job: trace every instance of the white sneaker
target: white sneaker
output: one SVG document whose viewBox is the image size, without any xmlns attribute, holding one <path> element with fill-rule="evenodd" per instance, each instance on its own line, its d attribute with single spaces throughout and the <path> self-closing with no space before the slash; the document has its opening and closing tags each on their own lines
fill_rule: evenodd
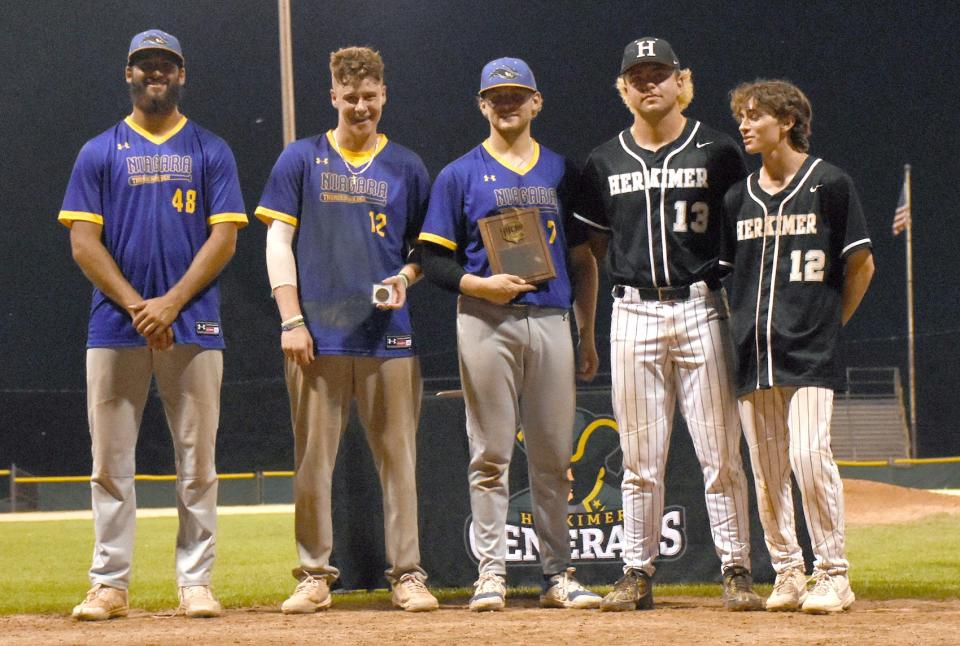
<svg viewBox="0 0 960 646">
<path fill-rule="evenodd" d="M 180 604 L 177 612 L 192 618 L 204 618 L 219 617 L 222 613 L 222 606 L 213 595 L 209 585 L 198 585 L 194 586 L 181 586 L 178 593 Z"/>
<path fill-rule="evenodd" d="M 97 621 L 126 616 L 128 615 L 127 591 L 96 583 L 87 593 L 84 601 L 73 608 L 72 617 L 82 621 Z"/>
<path fill-rule="evenodd" d="M 770 611 L 795 611 L 800 609 L 807 596 L 806 584 L 807 578 L 804 573 L 802 567 L 794 567 L 777 574 L 773 589 L 765 604 L 765 608 Z"/>
<path fill-rule="evenodd" d="M 582 586 L 574 577 L 575 568 L 569 567 L 563 572 L 553 576 L 544 584 L 544 588 L 540 596 L 540 607 L 549 608 L 595 609 L 600 607 L 601 597 Z"/>
<path fill-rule="evenodd" d="M 855 596 L 849 585 L 847 575 L 830 575 L 823 571 L 816 571 L 813 576 L 814 586 L 809 591 L 805 600 L 802 605 L 802 609 L 805 613 L 816 614 L 822 614 L 840 612 L 849 608 L 855 600 Z"/>
<path fill-rule="evenodd" d="M 281 605 L 281 609 L 284 614 L 308 614 L 327 609 L 331 604 L 329 585 L 324 578 L 307 574 L 300 582 L 291 596 Z"/>
<path fill-rule="evenodd" d="M 497 611 L 503 609 L 505 605 L 506 588 L 504 576 L 494 573 L 488 572 L 482 574 L 474 584 L 475 592 L 469 603 L 470 610 L 478 612 L 483 611 Z"/>
<path fill-rule="evenodd" d="M 406 573 L 398 581 L 393 584 L 391 600 L 394 606 L 410 612 L 420 612 L 436 610 L 439 606 L 438 601 L 429 591 L 424 582 L 413 573 Z"/>
</svg>

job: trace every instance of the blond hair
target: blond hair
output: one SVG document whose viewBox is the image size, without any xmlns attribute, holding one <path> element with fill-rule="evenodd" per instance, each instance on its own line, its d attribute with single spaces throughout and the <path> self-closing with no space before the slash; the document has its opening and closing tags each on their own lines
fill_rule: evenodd
<svg viewBox="0 0 960 646">
<path fill-rule="evenodd" d="M 683 83 L 683 88 L 677 98 L 677 103 L 682 113 L 689 105 L 693 101 L 694 94 L 694 86 L 692 78 L 692 71 L 688 68 L 676 71 L 677 76 Z M 615 86 L 619 93 L 624 103 L 631 112 L 635 112 L 628 102 L 626 97 L 627 87 L 626 80 L 622 74 L 616 78 Z"/>
<path fill-rule="evenodd" d="M 332 52 L 330 56 L 330 69 L 332 80 L 340 84 L 350 84 L 368 78 L 381 82 L 384 80 L 384 64 L 379 52 L 367 47 L 345 47 Z"/>
</svg>

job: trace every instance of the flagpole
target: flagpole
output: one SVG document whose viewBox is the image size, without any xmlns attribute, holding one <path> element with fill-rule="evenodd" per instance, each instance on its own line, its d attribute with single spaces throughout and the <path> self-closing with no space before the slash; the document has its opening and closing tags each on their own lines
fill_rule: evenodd
<svg viewBox="0 0 960 646">
<path fill-rule="evenodd" d="M 908 338 L 908 361 L 910 404 L 910 430 L 911 452 L 912 457 L 917 457 L 917 427 L 916 423 L 917 411 L 915 357 L 915 338 L 914 303 L 912 249 L 912 217 L 908 221 L 906 227 L 906 256 L 907 290 Z M 905 164 L 904 168 L 905 176 L 904 183 L 906 204 L 907 208 L 912 215 L 911 165 Z"/>
<path fill-rule="evenodd" d="M 293 80 L 291 21 L 290 14 L 290 0 L 278 0 L 279 35 L 280 53 L 281 83 L 282 123 L 284 145 L 289 144 L 296 139 L 295 110 Z"/>
</svg>

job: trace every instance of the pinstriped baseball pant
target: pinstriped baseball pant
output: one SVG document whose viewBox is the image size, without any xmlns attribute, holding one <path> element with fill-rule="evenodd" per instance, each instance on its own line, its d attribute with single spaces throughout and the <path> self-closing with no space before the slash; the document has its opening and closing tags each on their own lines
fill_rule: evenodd
<svg viewBox="0 0 960 646">
<path fill-rule="evenodd" d="M 570 484 L 567 472 L 571 461 L 575 395 L 573 350 L 569 322 L 563 310 L 537 307 L 519 308 L 498 305 L 461 295 L 458 302 L 458 343 L 461 378 L 465 401 L 470 455 L 468 473 L 475 542 L 479 557 L 479 572 L 505 575 L 507 548 L 505 526 L 509 503 L 508 471 L 519 427 L 523 429 L 534 517 L 543 574 L 556 574 L 567 568 L 570 553 L 567 508 Z"/>
<path fill-rule="evenodd" d="M 849 566 L 844 549 L 844 504 L 842 482 L 830 447 L 830 429 L 834 394 L 831 389 L 816 387 L 775 387 L 749 393 L 739 399 L 740 413 L 751 456 L 760 517 L 773 567 L 779 573 L 789 568 L 805 566 L 797 538 L 790 475 L 795 475 L 801 494 L 801 501 L 815 557 L 815 567 L 832 575 L 845 574 Z"/>
<path fill-rule="evenodd" d="M 624 568 L 640 568 L 652 576 L 659 547 L 664 501 L 665 470 L 676 402 L 685 418 L 703 474 L 706 506 L 714 544 L 723 569 L 737 564 L 749 569 L 749 527 L 747 483 L 740 455 L 740 433 L 731 368 L 732 346 L 728 329 L 728 310 L 723 290 L 710 292 L 703 282 L 692 285 L 690 298 L 682 301 L 643 301 L 633 288 L 627 288 L 623 297 L 614 299 L 611 327 L 611 361 L 614 410 L 619 429 L 624 468 L 622 486 L 625 537 Z"/>
<path fill-rule="evenodd" d="M 91 581 L 122 589 L 128 589 L 134 544 L 136 507 L 134 480 L 136 443 L 152 375 L 156 381 L 174 444 L 177 474 L 176 491 L 179 526 L 176 542 L 176 569 L 178 586 L 209 585 L 214 560 L 218 482 L 215 467 L 215 443 L 219 420 L 223 359 L 221 350 L 207 350 L 195 345 L 177 344 L 165 351 L 152 351 L 146 347 L 124 348 L 92 348 L 87 350 L 87 396 L 93 460 L 91 484 L 95 537 Z"/>
</svg>

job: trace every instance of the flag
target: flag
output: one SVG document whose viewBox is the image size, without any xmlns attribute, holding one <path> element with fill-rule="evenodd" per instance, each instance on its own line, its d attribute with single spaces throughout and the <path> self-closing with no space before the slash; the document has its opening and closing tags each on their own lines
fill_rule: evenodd
<svg viewBox="0 0 960 646">
<path fill-rule="evenodd" d="M 909 170 L 905 174 L 892 225 L 892 232 L 895 237 L 911 225 L 911 202 L 909 194 Z"/>
</svg>

